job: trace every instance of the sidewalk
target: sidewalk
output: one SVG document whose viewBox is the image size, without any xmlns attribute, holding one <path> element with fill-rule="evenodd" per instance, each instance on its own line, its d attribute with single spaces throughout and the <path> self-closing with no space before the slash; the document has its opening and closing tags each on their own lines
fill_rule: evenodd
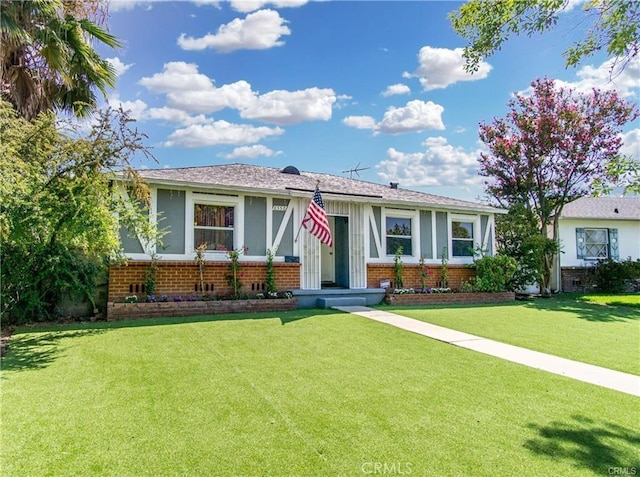
<svg viewBox="0 0 640 477">
<path fill-rule="evenodd" d="M 608 388 L 640 397 L 640 377 L 633 375 L 526 349 L 461 332 L 391 313 L 362 306 L 341 306 L 333 308 L 374 320 L 460 347 L 486 354 L 563 376 Z"/>
</svg>

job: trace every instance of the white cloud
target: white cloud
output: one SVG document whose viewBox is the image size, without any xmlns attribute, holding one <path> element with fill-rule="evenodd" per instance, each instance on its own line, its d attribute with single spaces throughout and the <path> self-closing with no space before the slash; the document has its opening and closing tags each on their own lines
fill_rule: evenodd
<svg viewBox="0 0 640 477">
<path fill-rule="evenodd" d="M 482 178 L 477 175 L 479 150 L 468 152 L 461 148 L 448 144 L 447 139 L 443 137 L 429 137 L 421 144 L 426 148 L 425 152 L 404 153 L 392 148 L 387 149 L 387 159 L 380 162 L 376 167 L 379 176 L 383 181 L 398 182 L 405 186 L 465 186 L 478 185 L 482 183 Z"/>
<path fill-rule="evenodd" d="M 410 93 L 411 91 L 410 87 L 404 84 L 399 83 L 392 85 L 388 86 L 385 91 L 381 93 L 382 96 L 387 97 L 395 95 L 399 95 L 406 94 Z"/>
<path fill-rule="evenodd" d="M 256 95 L 252 90 L 250 84 L 243 80 L 237 82 L 224 85 L 220 87 L 202 91 L 197 90 L 173 92 L 167 95 L 167 101 L 170 106 L 192 112 L 208 113 L 220 110 L 225 108 L 240 109 L 244 109 L 252 105 L 256 100 Z"/>
<path fill-rule="evenodd" d="M 404 107 L 390 107 L 384 114 L 382 120 L 378 123 L 370 116 L 350 116 L 345 118 L 342 123 L 347 126 L 359 129 L 370 129 L 374 130 L 374 134 L 382 133 L 387 134 L 399 134 L 424 131 L 430 129 L 441 130 L 445 129 L 441 116 L 444 110 L 442 106 L 429 101 L 426 103 L 420 100 L 409 101 Z"/>
<path fill-rule="evenodd" d="M 408 101 L 405 107 L 398 108 L 394 107 L 389 108 L 385 113 L 382 120 L 376 127 L 376 131 L 388 134 L 399 134 L 413 132 L 417 132 L 432 129 L 441 130 L 445 129 L 441 116 L 444 109 L 443 107 L 430 101 L 426 102 L 419 100 Z"/>
<path fill-rule="evenodd" d="M 573 82 L 555 79 L 554 82 L 557 88 L 571 89 L 578 93 L 590 93 L 594 87 L 601 90 L 615 90 L 620 96 L 625 97 L 633 96 L 637 94 L 636 90 L 640 87 L 640 57 L 635 57 L 625 65 L 624 69 L 620 70 L 620 64 L 616 64 L 614 59 L 607 60 L 597 67 L 590 65 L 584 66 L 577 71 L 576 75 L 579 79 Z M 517 92 L 518 95 L 527 97 L 533 95 L 533 88 L 530 86 L 525 89 Z"/>
<path fill-rule="evenodd" d="M 119 77 L 127 71 L 134 64 L 126 64 L 121 61 L 118 57 L 113 57 L 115 58 L 106 58 L 106 60 L 115 70 L 118 77 Z"/>
<path fill-rule="evenodd" d="M 133 10 L 137 6 L 144 6 L 148 9 L 152 8 L 151 7 L 151 2 L 147 0 L 139 1 L 141 0 L 109 0 L 109 12 L 126 11 Z"/>
<path fill-rule="evenodd" d="M 161 108 L 150 108 L 144 116 L 144 119 L 154 119 L 172 123 L 179 123 L 186 126 L 197 124 L 209 124 L 213 123 L 213 120 L 201 114 L 193 117 L 183 110 L 165 107 Z"/>
<path fill-rule="evenodd" d="M 336 100 L 336 93 L 331 89 L 320 89 L 315 87 L 303 90 L 293 91 L 276 90 L 257 97 L 256 101 L 241 111 L 241 117 L 248 119 L 253 119 L 280 125 L 287 125 L 314 120 L 329 120 L 332 115 L 332 106 Z"/>
<path fill-rule="evenodd" d="M 198 124 L 174 131 L 164 144 L 167 147 L 173 147 L 177 146 L 189 148 L 204 147 L 225 144 L 248 144 L 255 143 L 269 136 L 284 134 L 284 130 L 280 128 L 256 127 L 245 124 L 236 124 L 221 120 L 208 124 Z"/>
<path fill-rule="evenodd" d="M 221 9 L 221 0 L 191 0 L 192 2 L 198 6 L 212 6 L 218 9 Z"/>
<path fill-rule="evenodd" d="M 576 74 L 579 80 L 575 82 L 565 82 L 556 80 L 557 86 L 569 87 L 583 93 L 590 92 L 592 88 L 607 89 L 614 89 L 622 96 L 626 97 L 634 95 L 634 89 L 640 88 L 640 57 L 637 56 L 625 65 L 624 69 L 620 71 L 620 65 L 615 63 L 616 59 L 614 58 L 607 60 L 597 67 L 590 65 L 585 66 L 579 69 Z"/>
<path fill-rule="evenodd" d="M 142 78 L 139 83 L 154 93 L 166 93 L 168 105 L 172 108 L 194 113 L 209 113 L 226 108 L 243 109 L 250 106 L 256 99 L 256 95 L 251 89 L 251 85 L 243 80 L 222 86 L 218 88 L 210 78 L 198 72 L 198 66 L 192 63 L 176 62 L 171 62 L 164 65 L 163 72 L 155 74 L 151 77 Z"/>
<path fill-rule="evenodd" d="M 404 72 L 402 77 L 409 78 L 418 78 L 424 90 L 426 91 L 445 88 L 452 84 L 463 81 L 474 81 L 486 78 L 492 69 L 491 65 L 485 61 L 481 61 L 477 70 L 474 74 L 467 73 L 464 69 L 464 60 L 462 56 L 463 48 L 449 49 L 426 46 L 421 48 L 418 54 L 419 67 L 412 73 Z"/>
<path fill-rule="evenodd" d="M 575 9 L 576 7 L 581 6 L 585 3 L 585 0 L 568 0 L 566 5 L 565 6 L 561 11 L 563 13 L 567 13 Z"/>
<path fill-rule="evenodd" d="M 247 158 L 254 159 L 261 156 L 269 157 L 276 156 L 283 154 L 283 151 L 275 151 L 263 145 L 256 145 L 235 147 L 232 152 L 223 156 L 228 159 Z"/>
<path fill-rule="evenodd" d="M 140 100 L 130 101 L 120 101 L 116 95 L 108 101 L 109 106 L 115 109 L 122 107 L 123 110 L 128 113 L 129 117 L 132 119 L 139 120 L 144 118 L 146 111 L 147 107 L 146 103 Z"/>
<path fill-rule="evenodd" d="M 622 136 L 623 143 L 620 149 L 620 153 L 629 156 L 633 157 L 640 162 L 640 128 L 636 128 L 625 133 Z"/>
<path fill-rule="evenodd" d="M 359 129 L 375 129 L 376 125 L 375 117 L 367 116 L 349 116 L 344 118 L 342 122 L 347 126 Z"/>
<path fill-rule="evenodd" d="M 272 5 L 277 8 L 292 7 L 298 7 L 306 4 L 309 0 L 236 0 L 231 0 L 230 3 L 233 9 L 245 13 L 251 12 L 259 9 L 268 4 Z"/>
<path fill-rule="evenodd" d="M 139 121 L 149 119 L 160 120 L 171 123 L 178 123 L 187 126 L 195 124 L 206 124 L 214 121 L 203 115 L 191 116 L 186 111 L 166 107 L 158 108 L 148 108 L 147 104 L 141 100 L 129 101 L 120 101 L 117 96 L 107 101 L 111 107 L 116 109 L 122 107 L 123 110 L 127 112 L 131 118 Z"/>
<path fill-rule="evenodd" d="M 216 34 L 208 34 L 200 38 L 188 37 L 182 33 L 178 39 L 178 45 L 184 50 L 201 50 L 209 48 L 226 53 L 243 49 L 250 49 L 257 50 L 270 48 L 283 45 L 282 36 L 291 34 L 290 29 L 284 24 L 288 23 L 281 17 L 277 11 L 266 9 L 249 14 L 243 19 L 237 18 L 226 24 L 219 27 Z"/>
<path fill-rule="evenodd" d="M 214 88 L 212 80 L 204 74 L 198 73 L 198 67 L 195 63 L 175 62 L 164 63 L 164 68 L 163 72 L 154 74 L 152 77 L 144 77 L 138 82 L 152 92 L 157 93 L 164 93 L 188 91 L 210 91 Z"/>
<path fill-rule="evenodd" d="M 316 87 L 294 91 L 276 90 L 260 95 L 253 91 L 251 85 L 243 80 L 216 87 L 212 79 L 198 72 L 198 66 L 192 63 L 178 62 L 165 63 L 163 72 L 142 78 L 139 83 L 154 93 L 166 93 L 167 105 L 171 110 L 180 110 L 191 114 L 196 113 L 207 114 L 227 108 L 239 110 L 241 117 L 281 125 L 295 124 L 306 121 L 331 119 L 333 106 L 338 100 L 345 101 L 350 100 L 350 96 L 338 95 L 331 89 L 321 89 Z"/>
</svg>

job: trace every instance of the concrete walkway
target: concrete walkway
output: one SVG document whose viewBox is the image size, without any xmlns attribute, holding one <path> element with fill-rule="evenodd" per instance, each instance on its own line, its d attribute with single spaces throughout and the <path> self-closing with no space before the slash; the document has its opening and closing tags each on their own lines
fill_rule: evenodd
<svg viewBox="0 0 640 477">
<path fill-rule="evenodd" d="M 563 376 L 608 388 L 640 397 L 640 377 L 633 375 L 526 349 L 461 332 L 391 313 L 362 306 L 336 306 L 335 309 L 364 317 L 457 346 Z"/>
</svg>

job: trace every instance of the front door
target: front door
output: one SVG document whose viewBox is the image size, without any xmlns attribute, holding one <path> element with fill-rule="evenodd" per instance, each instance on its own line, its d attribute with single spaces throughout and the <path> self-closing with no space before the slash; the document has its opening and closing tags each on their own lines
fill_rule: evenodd
<svg viewBox="0 0 640 477">
<path fill-rule="evenodd" d="M 329 247 L 325 244 L 321 244 L 321 278 L 322 286 L 335 286 L 335 256 L 333 247 Z M 335 247 L 335 216 L 328 216 L 328 220 Z"/>
</svg>

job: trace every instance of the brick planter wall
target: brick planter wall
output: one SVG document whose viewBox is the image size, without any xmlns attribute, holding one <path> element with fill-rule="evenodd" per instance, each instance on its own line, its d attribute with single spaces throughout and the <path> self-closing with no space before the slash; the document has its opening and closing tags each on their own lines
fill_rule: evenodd
<svg viewBox="0 0 640 477">
<path fill-rule="evenodd" d="M 204 275 L 205 290 L 199 292 L 200 282 L 200 275 L 197 265 L 192 261 L 163 262 L 159 261 L 158 266 L 156 288 L 155 295 L 181 296 L 185 298 L 191 295 L 200 295 L 204 293 L 216 295 L 230 294 L 232 290 L 228 285 L 226 276 L 230 273 L 228 268 L 229 262 L 207 262 Z M 145 273 L 150 261 L 129 261 L 126 265 L 118 266 L 112 266 L 109 271 L 108 302 L 123 300 L 126 296 L 137 295 L 141 300 L 147 295 L 143 285 Z M 240 280 L 243 284 L 242 293 L 255 294 L 266 290 L 266 264 L 262 262 L 240 262 Z M 300 263 L 274 263 L 277 289 L 282 291 L 300 288 Z"/>
<path fill-rule="evenodd" d="M 421 294 L 387 294 L 384 299 L 384 303 L 392 305 L 439 305 L 462 304 L 486 304 L 511 302 L 515 300 L 515 293 L 511 292 L 501 292 L 497 293 L 443 293 Z"/>
<path fill-rule="evenodd" d="M 379 288 L 381 280 L 390 280 L 391 284 L 391 288 L 396 288 L 395 281 L 394 267 L 393 264 L 367 264 L 367 288 Z M 463 265 L 448 265 L 448 279 L 449 287 L 454 288 L 460 287 L 463 283 L 476 275 L 475 268 L 467 267 Z M 403 264 L 403 286 L 406 288 L 421 288 L 420 266 L 416 264 Z M 440 281 L 441 277 L 441 265 L 427 265 L 426 267 L 431 273 L 427 279 L 427 288 L 441 287 Z"/>
<path fill-rule="evenodd" d="M 262 299 L 211 301 L 173 302 L 139 303 L 118 303 L 108 302 L 107 307 L 107 321 L 143 318 L 162 317 L 174 317 L 238 313 L 272 312 L 293 310 L 297 308 L 297 301 L 294 297 L 290 299 Z"/>
</svg>

